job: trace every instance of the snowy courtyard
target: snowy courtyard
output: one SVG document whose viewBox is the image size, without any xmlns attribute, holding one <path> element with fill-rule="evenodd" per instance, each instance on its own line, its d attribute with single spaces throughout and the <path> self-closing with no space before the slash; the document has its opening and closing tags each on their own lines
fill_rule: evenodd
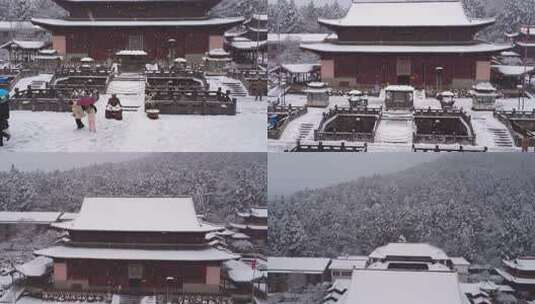
<svg viewBox="0 0 535 304">
<path fill-rule="evenodd" d="M 237 116 L 164 115 L 157 120 L 149 120 L 144 111 L 145 86 L 144 79 L 130 79 L 116 80 L 110 83 L 106 94 L 101 95 L 96 105 L 98 109 L 96 125 L 97 129 L 96 135 L 86 129 L 78 130 L 71 113 L 18 111 L 11 111 L 10 128 L 12 138 L 2 149 L 6 151 L 30 151 L 51 152 L 58 151 L 81 152 L 106 151 L 123 152 L 200 152 L 261 152 L 266 150 L 266 133 L 265 128 L 266 102 L 254 102 L 254 97 L 238 97 Z M 111 94 L 117 94 L 123 105 L 131 108 L 124 114 L 124 121 L 109 120 L 105 119 L 105 106 Z M 16 87 L 23 89 L 30 84 L 40 84 L 50 80 L 51 75 L 40 75 L 20 80 Z M 220 87 L 227 89 L 224 84 L 235 80 L 224 77 L 212 77 L 207 79 L 213 91 Z"/>
<path fill-rule="evenodd" d="M 493 111 L 472 111 L 472 98 L 457 98 L 453 107 L 461 109 L 471 116 L 471 123 L 473 127 L 477 147 L 487 147 L 489 151 L 501 152 L 512 151 L 520 151 L 519 147 L 514 146 L 513 139 L 505 125 L 493 116 Z M 411 112 L 383 111 L 383 115 L 379 123 L 374 142 L 368 144 L 368 152 L 411 152 L 413 143 L 412 136 L 415 126 Z M 342 96 L 331 96 L 329 106 L 325 108 L 315 108 L 309 107 L 307 113 L 290 122 L 278 140 L 268 139 L 268 152 L 281 152 L 289 150 L 296 146 L 297 141 L 304 143 L 314 142 L 314 130 L 319 128 L 323 113 L 337 107 L 349 107 L 348 97 Z M 438 99 L 426 97 L 422 94 L 415 93 L 414 109 L 442 109 Z M 509 110 L 518 109 L 519 99 L 498 99 L 496 105 L 497 110 Z M 306 95 L 288 94 L 286 98 L 286 104 L 294 106 L 304 106 L 306 102 Z M 370 108 L 384 107 L 384 90 L 379 97 L 372 97 L 368 99 Z M 535 98 L 531 96 L 524 101 L 524 111 L 532 111 L 535 107 Z M 452 148 L 458 147 L 458 145 L 446 145 Z M 341 140 L 331 143 L 340 144 Z"/>
</svg>

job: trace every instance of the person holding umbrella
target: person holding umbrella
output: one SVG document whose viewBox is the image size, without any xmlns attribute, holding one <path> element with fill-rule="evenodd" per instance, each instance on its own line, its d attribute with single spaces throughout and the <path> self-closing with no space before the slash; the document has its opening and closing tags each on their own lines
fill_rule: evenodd
<svg viewBox="0 0 535 304">
<path fill-rule="evenodd" d="M 8 91 L 4 89 L 0 89 L 0 146 L 3 146 L 3 141 L 5 137 L 8 142 L 11 137 L 8 131 L 9 125 L 8 120 L 10 116 L 9 113 L 9 93 Z"/>
<path fill-rule="evenodd" d="M 87 113 L 88 117 L 89 131 L 95 133 L 96 133 L 96 117 L 97 109 L 95 105 L 96 101 L 96 99 L 88 92 L 90 91 L 85 91 L 85 94 L 79 99 L 78 103 L 84 110 Z"/>
</svg>

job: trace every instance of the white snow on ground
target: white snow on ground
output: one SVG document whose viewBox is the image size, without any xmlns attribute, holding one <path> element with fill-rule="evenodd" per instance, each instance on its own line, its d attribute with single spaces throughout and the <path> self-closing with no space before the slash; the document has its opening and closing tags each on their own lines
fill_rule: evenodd
<svg viewBox="0 0 535 304">
<path fill-rule="evenodd" d="M 30 151 L 51 152 L 55 151 L 78 152 L 199 152 L 264 152 L 266 148 L 266 102 L 255 102 L 253 97 L 238 97 L 237 116 L 166 115 L 161 115 L 159 120 L 149 120 L 143 110 L 143 100 L 144 82 L 137 80 L 130 81 L 114 81 L 109 85 L 108 93 L 117 93 L 124 106 L 141 106 L 136 112 L 124 112 L 124 121 L 109 120 L 105 119 L 105 106 L 110 95 L 102 94 L 97 104 L 97 134 L 89 133 L 87 129 L 77 130 L 71 113 L 11 111 L 10 126 L 12 138 L 2 149 L 6 151 Z M 18 84 L 32 82 L 28 79 L 24 79 Z"/>
<path fill-rule="evenodd" d="M 472 124 L 476 138 L 476 146 L 488 147 L 490 151 L 519 151 L 519 147 L 511 147 L 508 143 L 514 142 L 505 125 L 495 118 L 491 111 L 471 111 L 472 100 L 468 98 L 458 98 L 455 104 L 456 108 L 462 108 L 468 115 L 472 115 Z M 290 122 L 279 140 L 268 139 L 268 152 L 281 152 L 293 148 L 299 138 L 308 142 L 313 141 L 313 132 L 318 127 L 322 117 L 322 113 L 336 105 L 346 107 L 348 106 L 347 97 L 341 96 L 331 96 L 329 108 L 309 108 L 308 113 Z M 383 119 L 378 127 L 376 141 L 368 144 L 368 151 L 377 152 L 411 151 L 412 141 L 412 132 L 415 125 L 408 119 L 396 119 L 396 115 L 402 117 L 409 113 L 394 112 L 390 111 L 384 113 Z M 422 92 L 416 92 L 414 106 L 418 109 L 441 109 L 440 102 L 434 98 L 425 98 Z M 507 110 L 518 109 L 519 99 L 511 98 L 509 99 L 498 99 L 497 104 L 497 110 Z M 306 104 L 306 96 L 292 94 L 286 96 L 286 104 L 301 105 Z M 369 106 L 375 107 L 384 105 L 384 92 L 378 97 L 369 97 Z M 524 111 L 532 111 L 535 107 L 535 97 L 525 98 Z M 445 146 L 458 147 L 458 145 L 440 145 Z M 384 119 L 389 117 L 394 119 Z"/>
</svg>

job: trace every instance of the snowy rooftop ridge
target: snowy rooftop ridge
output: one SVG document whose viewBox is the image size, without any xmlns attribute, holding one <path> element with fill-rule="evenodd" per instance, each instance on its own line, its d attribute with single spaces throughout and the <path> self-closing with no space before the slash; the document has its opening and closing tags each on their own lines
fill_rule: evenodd
<svg viewBox="0 0 535 304">
<path fill-rule="evenodd" d="M 299 273 L 318 274 L 322 273 L 326 271 L 331 262 L 330 258 L 299 257 L 268 257 L 268 269 L 269 273 Z"/>
<path fill-rule="evenodd" d="M 166 198 L 85 198 L 78 216 L 71 222 L 52 225 L 58 228 L 77 231 L 110 231 L 133 232 L 207 232 L 216 230 L 220 228 L 206 224 L 200 222 L 197 216 L 192 198 L 187 196 L 182 197 Z"/>
<path fill-rule="evenodd" d="M 399 256 L 422 257 L 429 257 L 433 260 L 445 260 L 449 259 L 447 255 L 443 250 L 429 244 L 425 243 L 390 243 L 386 245 L 379 247 L 372 252 L 369 257 L 379 259 L 384 259 L 390 256 Z"/>
<path fill-rule="evenodd" d="M 358 303 L 362 304 L 383 303 L 400 303 L 423 304 L 433 303 L 438 304 L 460 304 L 464 303 L 458 279 L 457 273 L 453 272 L 437 271 L 427 271 L 423 272 L 413 271 L 366 270 L 354 270 L 351 285 L 348 292 L 346 303 Z"/>
<path fill-rule="evenodd" d="M 379 1 L 361 0 L 353 1 L 353 3 L 346 16 L 340 19 L 328 19 L 320 18 L 319 22 L 327 26 L 344 27 L 441 27 L 445 26 L 449 27 L 464 26 L 482 26 L 494 23 L 496 19 L 469 19 L 464 10 L 462 3 L 457 0 L 412 1 L 392 0 Z"/>
<path fill-rule="evenodd" d="M 244 21 L 244 17 L 231 17 L 227 18 L 192 19 L 176 20 L 141 20 L 137 21 L 123 20 L 74 20 L 45 18 L 32 18 L 31 22 L 36 25 L 43 26 L 48 26 L 69 27 L 73 26 L 86 27 L 112 27 L 116 26 L 123 27 L 141 27 L 139 26 L 148 27 L 152 26 L 159 27 L 186 27 L 224 25 L 231 25 L 238 24 Z"/>
</svg>

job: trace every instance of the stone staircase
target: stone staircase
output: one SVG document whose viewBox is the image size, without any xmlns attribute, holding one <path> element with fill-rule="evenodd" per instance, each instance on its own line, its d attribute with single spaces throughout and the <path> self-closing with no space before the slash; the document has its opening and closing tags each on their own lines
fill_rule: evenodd
<svg viewBox="0 0 535 304">
<path fill-rule="evenodd" d="M 248 92 L 247 90 L 241 82 L 223 82 L 223 85 L 228 88 L 231 92 L 232 97 L 233 96 L 240 97 L 244 97 L 248 96 Z"/>
<path fill-rule="evenodd" d="M 314 125 L 311 123 L 301 123 L 299 127 L 298 135 L 296 139 L 302 141 L 307 139 L 311 133 L 312 131 L 313 133 Z"/>
<path fill-rule="evenodd" d="M 379 126 L 377 130 L 375 138 L 375 142 L 380 143 L 407 144 L 413 143 L 412 142 L 413 124 L 412 120 L 398 118 L 394 119 L 384 118 L 379 122 Z"/>
<path fill-rule="evenodd" d="M 113 81 L 145 81 L 145 79 L 146 79 L 144 75 L 139 73 L 121 73 L 113 78 Z"/>
<path fill-rule="evenodd" d="M 30 85 L 32 89 L 41 89 L 45 88 L 46 84 L 46 82 L 41 80 L 33 80 Z"/>
<path fill-rule="evenodd" d="M 488 128 L 488 130 L 492 135 L 493 139 L 496 144 L 496 146 L 506 148 L 510 148 L 514 147 L 514 144 L 508 130 L 504 128 Z"/>
<path fill-rule="evenodd" d="M 140 304 L 142 299 L 143 299 L 143 296 L 129 295 L 122 294 L 121 296 L 120 294 L 120 299 L 119 304 Z"/>
</svg>

